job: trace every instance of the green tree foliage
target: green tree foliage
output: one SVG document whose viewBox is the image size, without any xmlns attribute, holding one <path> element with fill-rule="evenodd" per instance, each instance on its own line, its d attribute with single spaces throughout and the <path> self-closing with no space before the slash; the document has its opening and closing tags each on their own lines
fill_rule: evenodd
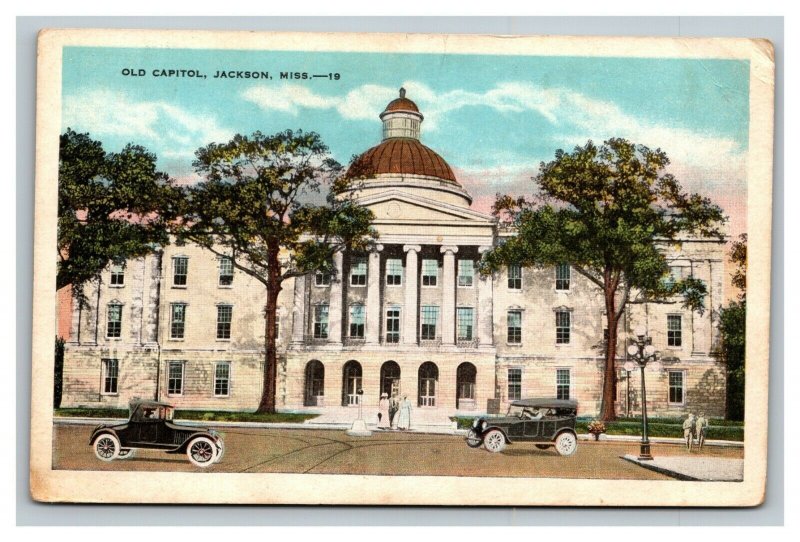
<svg viewBox="0 0 800 542">
<path fill-rule="evenodd" d="M 733 420 L 744 420 L 746 323 L 746 279 L 747 257 L 747 234 L 743 234 L 731 245 L 730 261 L 736 265 L 731 281 L 740 291 L 737 301 L 730 302 L 727 307 L 722 308 L 720 312 L 720 328 L 722 339 L 722 355 L 726 363 L 727 382 L 726 391 L 726 418 Z"/>
<path fill-rule="evenodd" d="M 264 347 L 265 351 L 264 384 L 258 412 L 275 412 L 276 369 L 275 328 L 278 295 L 284 281 L 316 269 L 332 273 L 332 255 L 345 249 L 364 250 L 376 235 L 371 226 L 373 212 L 340 195 L 349 185 L 342 175 L 343 167 L 330 157 L 327 147 L 315 132 L 285 131 L 269 136 L 256 132 L 249 136 L 237 135 L 227 143 L 207 145 L 196 152 L 195 170 L 205 179 L 187 191 L 185 222 L 178 236 L 196 243 L 217 255 L 231 258 L 235 268 L 261 282 L 266 287 Z M 325 204 L 315 204 L 323 190 L 327 190 Z"/>
<path fill-rule="evenodd" d="M 113 260 L 122 260 L 141 256 L 168 242 L 168 223 L 175 218 L 181 194 L 166 174 L 156 170 L 156 157 L 141 146 L 129 144 L 119 153 L 106 153 L 101 142 L 94 140 L 87 134 L 80 134 L 68 129 L 60 138 L 58 205 L 58 256 L 57 289 L 72 285 L 76 294 L 80 294 L 85 282 L 94 278 Z"/>
<path fill-rule="evenodd" d="M 493 209 L 496 215 L 516 230 L 518 234 L 485 255 L 481 266 L 485 273 L 511 263 L 542 267 L 568 262 L 574 270 L 600 289 L 604 298 L 609 335 L 606 344 L 601 417 L 607 421 L 615 419 L 614 400 L 616 393 L 615 357 L 619 322 L 628 303 L 672 301 L 679 295 L 685 307 L 702 311 L 706 288 L 702 281 L 689 277 L 677 281 L 668 279 L 669 268 L 662 249 L 688 236 L 722 239 L 721 227 L 726 219 L 719 207 L 703 196 L 684 192 L 677 179 L 664 171 L 670 161 L 665 153 L 615 137 L 598 146 L 590 141 L 569 153 L 559 149 L 554 160 L 540 165 L 540 173 L 533 179 L 539 193 L 531 198 L 498 196 Z"/>
</svg>

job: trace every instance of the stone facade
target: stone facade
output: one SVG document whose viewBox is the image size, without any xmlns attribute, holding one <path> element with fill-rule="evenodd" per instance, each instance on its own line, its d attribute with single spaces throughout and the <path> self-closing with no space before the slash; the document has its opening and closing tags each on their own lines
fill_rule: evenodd
<svg viewBox="0 0 800 542">
<path fill-rule="evenodd" d="M 434 175 L 442 167 L 437 154 L 416 142 L 426 153 L 405 155 L 388 162 L 379 145 L 365 154 L 359 174 L 366 177 L 354 196 L 374 212 L 379 244 L 368 254 L 336 254 L 336 276 L 309 275 L 285 282 L 279 301 L 277 406 L 283 411 L 310 410 L 378 403 L 381 392 L 405 394 L 421 408 L 440 409 L 447 413 L 475 413 L 504 408 L 513 398 L 541 396 L 577 399 L 581 416 L 599 412 L 602 381 L 605 315 L 602 296 L 598 288 L 567 265 L 556 268 L 505 270 L 484 278 L 473 269 L 482 253 L 512 233 L 501 231 L 492 217 L 470 209 L 471 197 L 456 181 Z M 258 405 L 262 387 L 265 289 L 261 283 L 238 271 L 229 276 L 224 261 L 199 247 L 170 245 L 160 253 L 130 261 L 113 278 L 111 265 L 87 291 L 86 305 L 73 304 L 71 329 L 66 349 L 62 406 L 124 406 L 135 396 L 167 400 L 185 409 L 252 410 Z M 724 416 L 725 386 L 724 367 L 715 355 L 719 340 L 717 309 L 723 302 L 723 243 L 687 240 L 664 248 L 675 276 L 701 277 L 710 289 L 704 313 L 682 309 L 680 302 L 629 305 L 619 329 L 618 413 L 639 413 L 639 373 L 625 373 L 626 345 L 631 330 L 643 324 L 664 359 L 661 369 L 647 368 L 648 410 L 652 415 L 679 415 L 689 410 Z M 393 141 L 406 119 L 423 117 L 398 108 L 411 101 L 405 99 L 383 112 L 385 143 Z M 419 123 L 402 132 L 403 139 L 419 139 Z"/>
</svg>

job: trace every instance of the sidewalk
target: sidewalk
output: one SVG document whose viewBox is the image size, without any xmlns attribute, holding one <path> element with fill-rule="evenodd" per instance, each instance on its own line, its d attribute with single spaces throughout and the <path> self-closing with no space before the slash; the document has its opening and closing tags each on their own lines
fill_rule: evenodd
<svg viewBox="0 0 800 542">
<path fill-rule="evenodd" d="M 680 480 L 695 481 L 743 481 L 743 459 L 722 458 L 705 456 L 696 457 L 684 456 L 668 456 L 656 457 L 652 460 L 641 461 L 634 455 L 628 454 L 621 458 L 649 470 L 655 471 Z"/>
</svg>

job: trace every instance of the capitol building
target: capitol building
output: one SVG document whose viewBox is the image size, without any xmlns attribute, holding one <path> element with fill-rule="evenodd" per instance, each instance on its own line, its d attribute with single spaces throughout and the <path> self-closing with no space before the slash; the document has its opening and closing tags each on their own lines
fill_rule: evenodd
<svg viewBox="0 0 800 542">
<path fill-rule="evenodd" d="M 382 141 L 355 159 L 347 174 L 361 179 L 353 196 L 374 213 L 378 240 L 369 253 L 336 253 L 334 276 L 314 272 L 285 282 L 279 299 L 276 406 L 279 411 L 322 413 L 365 405 L 375 410 L 382 393 L 408 397 L 417 408 L 447 416 L 503 411 L 511 400 L 529 397 L 569 398 L 578 401 L 580 416 L 592 416 L 600 411 L 604 357 L 605 316 L 602 291 L 565 263 L 547 268 L 508 267 L 486 278 L 476 271 L 483 253 L 515 233 L 500 227 L 494 217 L 471 209 L 472 200 L 445 159 L 421 142 L 422 112 L 402 91 L 381 113 Z M 97 281 L 86 286 L 87 305 L 71 304 L 64 362 L 62 407 L 126 408 L 132 397 L 161 399 L 182 408 L 217 410 L 255 410 L 263 391 L 264 285 L 233 269 L 231 262 L 194 245 L 170 245 L 157 253 L 109 266 Z M 617 414 L 640 414 L 639 373 L 625 371 L 627 338 L 637 326 L 644 326 L 665 363 L 647 370 L 647 411 L 654 416 L 673 416 L 702 411 L 714 418 L 725 414 L 725 365 L 715 354 L 719 346 L 718 308 L 723 302 L 724 243 L 707 240 L 688 240 L 665 248 L 673 276 L 702 278 L 708 289 L 704 313 L 683 308 L 680 301 L 630 305 L 619 328 Z"/>
</svg>

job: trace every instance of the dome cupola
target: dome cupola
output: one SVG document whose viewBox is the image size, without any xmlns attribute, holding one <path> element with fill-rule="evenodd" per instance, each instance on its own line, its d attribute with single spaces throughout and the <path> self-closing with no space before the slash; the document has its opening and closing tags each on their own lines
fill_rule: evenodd
<svg viewBox="0 0 800 542">
<path fill-rule="evenodd" d="M 390 102 L 380 116 L 383 123 L 383 140 L 394 138 L 410 138 L 419 140 L 420 136 L 420 125 L 424 118 L 417 106 L 413 101 L 405 97 L 406 91 L 403 87 L 399 89 L 399 97 Z"/>
</svg>

